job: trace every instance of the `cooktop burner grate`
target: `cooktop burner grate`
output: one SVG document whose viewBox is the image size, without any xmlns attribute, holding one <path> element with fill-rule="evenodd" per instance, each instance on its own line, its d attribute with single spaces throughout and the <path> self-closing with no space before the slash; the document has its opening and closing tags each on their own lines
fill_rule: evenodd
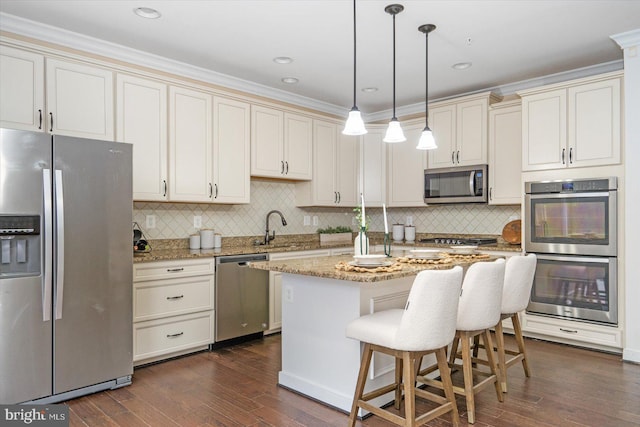
<svg viewBox="0 0 640 427">
<path fill-rule="evenodd" d="M 497 238 L 466 238 L 444 237 L 440 237 L 438 238 L 434 238 L 422 239 L 418 242 L 423 243 L 448 244 L 449 245 L 488 245 L 497 243 Z"/>
</svg>

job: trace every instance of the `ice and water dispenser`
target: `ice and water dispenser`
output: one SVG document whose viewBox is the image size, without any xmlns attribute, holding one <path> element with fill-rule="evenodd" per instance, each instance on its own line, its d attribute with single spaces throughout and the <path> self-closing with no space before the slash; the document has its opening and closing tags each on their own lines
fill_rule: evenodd
<svg viewBox="0 0 640 427">
<path fill-rule="evenodd" d="M 41 254 L 41 250 L 40 215 L 0 215 L 0 277 L 14 277 L 40 275 L 41 264 L 40 260 Z"/>
</svg>

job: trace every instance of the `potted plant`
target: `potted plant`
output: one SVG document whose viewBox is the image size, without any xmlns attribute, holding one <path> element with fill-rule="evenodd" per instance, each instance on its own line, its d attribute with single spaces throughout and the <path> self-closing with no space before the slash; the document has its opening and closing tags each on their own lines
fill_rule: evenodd
<svg viewBox="0 0 640 427">
<path fill-rule="evenodd" d="M 342 226 L 335 227 L 320 228 L 317 231 L 320 236 L 320 244 L 332 244 L 351 243 L 352 239 L 352 231 L 350 227 Z"/>
</svg>

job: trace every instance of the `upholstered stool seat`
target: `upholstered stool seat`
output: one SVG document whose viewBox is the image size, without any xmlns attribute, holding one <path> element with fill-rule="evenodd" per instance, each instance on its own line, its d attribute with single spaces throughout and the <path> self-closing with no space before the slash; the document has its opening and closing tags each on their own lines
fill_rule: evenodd
<svg viewBox="0 0 640 427">
<path fill-rule="evenodd" d="M 353 321 L 347 326 L 346 333 L 347 337 L 361 341 L 364 345 L 361 364 L 348 425 L 354 427 L 359 407 L 398 425 L 407 426 L 419 426 L 450 411 L 454 427 L 459 425 L 459 419 L 446 359 L 446 348 L 453 338 L 455 332 L 458 301 L 462 279 L 462 268 L 457 266 L 449 270 L 428 270 L 420 272 L 414 280 L 405 308 L 386 310 L 363 316 Z M 373 352 L 378 352 L 395 357 L 396 362 L 395 383 L 364 393 L 366 379 Z M 442 380 L 445 397 L 416 387 L 415 382 L 417 363 L 423 356 L 431 353 L 435 353 L 438 364 L 443 370 Z M 394 407 L 398 410 L 404 394 L 404 417 L 369 403 L 372 399 L 395 391 Z M 416 396 L 435 402 L 439 406 L 417 417 L 415 403 Z"/>
</svg>

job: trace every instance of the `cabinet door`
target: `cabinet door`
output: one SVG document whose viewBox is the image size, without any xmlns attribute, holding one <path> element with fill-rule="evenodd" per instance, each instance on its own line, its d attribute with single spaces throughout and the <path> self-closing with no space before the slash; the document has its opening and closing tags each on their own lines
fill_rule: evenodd
<svg viewBox="0 0 640 427">
<path fill-rule="evenodd" d="M 269 330 L 274 332 L 278 330 L 282 327 L 282 272 L 270 271 L 269 274 Z"/>
<path fill-rule="evenodd" d="M 81 64 L 53 59 L 46 59 L 46 86 L 48 125 L 50 131 L 55 134 L 113 141 L 114 137 L 113 73 L 108 70 Z"/>
<path fill-rule="evenodd" d="M 489 204 L 520 204 L 523 192 L 521 181 L 521 156 L 522 120 L 520 104 L 504 108 L 496 108 L 489 111 Z"/>
<path fill-rule="evenodd" d="M 284 159 L 283 148 L 284 144 L 283 125 L 283 111 L 258 106 L 251 105 L 251 175 L 265 177 L 281 178 L 284 173 Z"/>
<path fill-rule="evenodd" d="M 428 157 L 428 168 L 450 167 L 454 166 L 456 146 L 456 105 L 448 105 L 431 109 L 429 113 L 429 125 L 433 132 L 436 143 L 438 148 L 434 150 L 429 150 Z"/>
<path fill-rule="evenodd" d="M 566 88 L 522 97 L 522 137 L 523 163 L 522 167 L 524 171 L 564 168 L 568 159 L 568 154 L 566 150 L 567 124 L 566 119 Z"/>
<path fill-rule="evenodd" d="M 569 154 L 568 163 L 570 167 L 606 165 L 620 163 L 621 127 L 621 118 L 620 79 L 607 80 L 568 88 L 568 146 Z"/>
<path fill-rule="evenodd" d="M 214 176 L 214 201 L 218 203 L 250 203 L 250 104 L 218 97 L 214 97 L 214 120 L 213 125 L 214 129 L 213 150 Z"/>
<path fill-rule="evenodd" d="M 336 158 L 337 160 L 336 150 L 337 126 L 333 123 L 316 120 L 313 120 L 313 129 L 314 141 L 313 145 L 314 159 L 312 190 L 314 194 L 312 198 L 314 205 L 319 206 L 335 206 L 338 198 L 335 180 Z"/>
<path fill-rule="evenodd" d="M 147 201 L 167 201 L 167 88 L 165 84 L 155 81 L 122 74 L 117 74 L 116 117 L 116 129 L 117 141 L 133 144 L 133 199 Z"/>
<path fill-rule="evenodd" d="M 461 103 L 456 105 L 456 139 L 455 164 L 460 166 L 468 165 L 487 164 L 487 134 L 488 102 L 485 98 Z"/>
<path fill-rule="evenodd" d="M 45 127 L 44 114 L 44 56 L 3 46 L 0 47 L 0 127 L 25 130 L 44 131 Z"/>
<path fill-rule="evenodd" d="M 426 151 L 415 149 L 421 134 L 422 127 L 406 128 L 405 131 L 407 141 L 399 144 L 389 144 L 388 153 L 388 186 L 387 190 L 388 202 L 388 207 L 420 207 L 424 206 L 424 171 L 426 167 Z"/>
<path fill-rule="evenodd" d="M 173 201 L 200 202 L 208 202 L 212 200 L 213 190 L 212 173 L 212 98 L 209 94 L 188 89 L 170 86 L 169 91 L 169 177 L 170 187 L 169 198 Z"/>
<path fill-rule="evenodd" d="M 338 127 L 338 134 L 336 149 L 336 190 L 338 193 L 338 205 L 345 207 L 353 207 L 358 205 L 358 179 L 359 167 L 358 169 L 359 155 L 360 139 L 356 137 L 347 135 L 343 135 Z"/>
<path fill-rule="evenodd" d="M 307 180 L 312 180 L 312 155 L 313 151 L 312 120 L 311 118 L 294 114 L 284 113 L 284 149 L 285 175 L 286 179 Z"/>
<path fill-rule="evenodd" d="M 383 203 L 386 203 L 386 145 L 383 141 L 385 129 L 370 129 L 367 134 L 362 136 L 361 151 L 360 192 L 364 197 L 366 206 L 381 207 Z M 357 198 L 360 198 L 358 193 Z"/>
</svg>

